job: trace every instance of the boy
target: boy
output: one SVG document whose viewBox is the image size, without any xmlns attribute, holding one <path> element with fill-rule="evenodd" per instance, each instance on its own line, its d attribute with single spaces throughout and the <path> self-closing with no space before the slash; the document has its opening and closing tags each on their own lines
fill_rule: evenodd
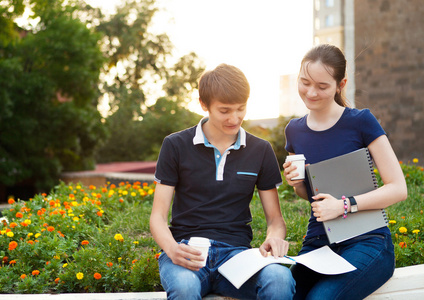
<svg viewBox="0 0 424 300">
<path fill-rule="evenodd" d="M 271 264 L 264 268 L 237 289 L 218 272 L 218 268 L 226 261 L 238 253 L 251 247 L 252 231 L 249 224 L 252 220 L 249 205 L 256 185 L 257 186 L 267 222 L 267 238 L 260 248 L 261 253 L 265 256 L 270 252 L 273 256 L 284 256 L 288 249 L 288 242 L 284 240 L 286 232 L 285 222 L 282 216 L 276 187 L 282 182 L 281 173 L 274 153 L 269 143 L 246 132 L 240 127 L 246 113 L 246 106 L 250 91 L 250 86 L 245 76 L 237 67 L 221 64 L 213 70 L 203 74 L 199 82 L 200 103 L 203 110 L 208 112 L 208 117 L 203 118 L 197 126 L 170 135 L 165 138 L 160 152 L 155 175 L 157 183 L 150 222 L 151 231 L 154 238 L 163 251 L 159 259 L 159 266 L 161 281 L 169 299 L 198 299 L 210 293 L 214 293 L 235 298 L 250 299 L 291 299 L 294 292 L 294 281 L 288 268 L 279 264 Z M 201 269 L 202 253 L 186 244 L 191 237 L 204 237 L 210 239 L 211 245 L 206 266 Z M 168 228 L 168 214 L 172 202 L 172 213 L 171 226 Z"/>
</svg>

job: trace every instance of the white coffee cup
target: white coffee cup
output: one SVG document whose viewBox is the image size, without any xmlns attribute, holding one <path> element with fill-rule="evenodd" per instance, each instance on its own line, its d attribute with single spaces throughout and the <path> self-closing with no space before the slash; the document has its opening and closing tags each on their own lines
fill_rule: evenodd
<svg viewBox="0 0 424 300">
<path fill-rule="evenodd" d="M 286 157 L 286 162 L 287 162 L 291 161 L 293 166 L 294 165 L 298 168 L 294 171 L 296 172 L 296 170 L 299 174 L 298 176 L 291 178 L 291 180 L 295 180 L 304 179 L 305 177 L 305 161 L 306 159 L 304 155 L 302 154 L 299 154 L 295 155 L 290 155 Z"/>
<path fill-rule="evenodd" d="M 202 252 L 201 256 L 204 258 L 202 265 L 203 267 L 206 266 L 206 262 L 207 260 L 210 243 L 209 239 L 201 237 L 191 237 L 188 243 L 188 245 Z"/>
</svg>

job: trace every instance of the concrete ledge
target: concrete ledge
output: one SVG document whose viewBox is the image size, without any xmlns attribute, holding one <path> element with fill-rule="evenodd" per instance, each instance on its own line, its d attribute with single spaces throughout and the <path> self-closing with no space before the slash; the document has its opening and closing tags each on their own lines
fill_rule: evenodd
<svg viewBox="0 0 424 300">
<path fill-rule="evenodd" d="M 394 269 L 395 270 L 394 274 L 391 279 L 366 299 L 367 300 L 397 299 L 420 300 L 424 299 L 424 264 L 419 265 L 411 266 Z"/>
<path fill-rule="evenodd" d="M 424 264 L 411 266 L 396 269 L 392 278 L 365 300 L 402 300 L 406 299 L 411 300 L 420 300 L 424 299 Z M 7 300 L 72 300 L 76 299 L 87 300 L 167 300 L 166 292 L 145 292 L 143 293 L 82 293 L 46 294 L 1 294 L 0 298 Z M 211 294 L 203 298 L 205 300 L 232 300 L 233 298 L 220 296 Z"/>
</svg>

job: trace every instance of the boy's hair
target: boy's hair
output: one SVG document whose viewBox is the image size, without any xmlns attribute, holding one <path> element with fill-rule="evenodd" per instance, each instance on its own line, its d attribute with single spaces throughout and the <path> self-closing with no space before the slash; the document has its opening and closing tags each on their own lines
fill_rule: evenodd
<svg viewBox="0 0 424 300">
<path fill-rule="evenodd" d="M 250 93 L 250 86 L 245 76 L 241 70 L 233 66 L 225 64 L 219 64 L 214 70 L 206 71 L 201 77 L 199 83 L 199 95 L 202 102 L 208 107 L 209 107 L 213 99 L 227 104 L 246 103 Z"/>
</svg>

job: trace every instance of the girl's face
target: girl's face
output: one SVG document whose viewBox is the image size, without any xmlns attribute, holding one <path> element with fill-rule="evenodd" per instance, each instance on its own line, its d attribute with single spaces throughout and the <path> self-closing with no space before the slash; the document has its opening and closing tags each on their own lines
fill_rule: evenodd
<svg viewBox="0 0 424 300">
<path fill-rule="evenodd" d="M 331 76 L 332 69 L 327 67 L 327 68 L 319 61 L 315 62 L 305 62 L 301 69 L 298 82 L 298 91 L 307 108 L 312 111 L 314 110 L 319 111 L 329 107 L 332 105 L 336 104 L 334 98 L 338 88 L 336 80 Z"/>
</svg>

